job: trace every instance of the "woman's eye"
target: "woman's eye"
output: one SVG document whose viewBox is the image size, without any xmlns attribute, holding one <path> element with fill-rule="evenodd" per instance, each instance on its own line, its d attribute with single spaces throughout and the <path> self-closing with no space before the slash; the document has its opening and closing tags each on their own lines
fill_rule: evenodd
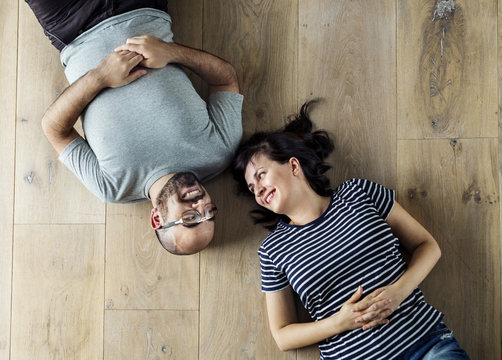
<svg viewBox="0 0 502 360">
<path fill-rule="evenodd" d="M 261 179 L 264 175 L 266 173 L 262 172 L 258 174 L 258 178 Z"/>
</svg>

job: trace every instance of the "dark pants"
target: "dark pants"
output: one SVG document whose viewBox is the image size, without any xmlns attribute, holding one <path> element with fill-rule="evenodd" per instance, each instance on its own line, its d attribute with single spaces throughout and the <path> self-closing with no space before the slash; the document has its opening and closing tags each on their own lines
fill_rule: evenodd
<svg viewBox="0 0 502 360">
<path fill-rule="evenodd" d="M 25 0 L 31 8 L 42 27 L 54 46 L 60 51 L 80 34 L 96 25 L 107 18 L 140 8 L 152 8 L 162 10 L 167 12 L 167 0 Z"/>
</svg>

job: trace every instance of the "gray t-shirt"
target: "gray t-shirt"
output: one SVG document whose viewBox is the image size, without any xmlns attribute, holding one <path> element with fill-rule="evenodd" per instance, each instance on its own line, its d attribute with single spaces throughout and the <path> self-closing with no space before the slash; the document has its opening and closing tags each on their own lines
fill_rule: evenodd
<svg viewBox="0 0 502 360">
<path fill-rule="evenodd" d="M 194 172 L 202 182 L 215 176 L 227 167 L 240 141 L 242 134 L 241 113 L 243 97 L 239 94 L 230 92 L 217 92 L 210 95 L 207 104 L 198 96 L 185 72 L 178 66 L 169 65 L 161 69 L 149 69 L 146 75 L 126 86 L 102 91 L 87 107 L 82 117 L 85 139 L 77 138 L 64 149 L 59 158 L 84 184 L 94 194 L 104 201 L 126 203 L 148 200 L 148 190 L 155 181 L 166 174 L 187 171 Z M 68 81 L 72 83 L 97 65 L 118 46 L 124 43 L 128 37 L 149 34 L 172 42 L 171 19 L 167 13 L 152 9 L 139 9 L 107 19 L 78 37 L 62 51 L 61 58 Z"/>
</svg>

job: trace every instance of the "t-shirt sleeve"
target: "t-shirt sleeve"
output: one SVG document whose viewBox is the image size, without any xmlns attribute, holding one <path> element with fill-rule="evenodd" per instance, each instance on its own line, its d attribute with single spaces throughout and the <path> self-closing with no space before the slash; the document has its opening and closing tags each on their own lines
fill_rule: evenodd
<svg viewBox="0 0 502 360">
<path fill-rule="evenodd" d="M 69 144 L 66 147 L 60 155 L 59 159 L 68 169 L 72 171 L 88 190 L 103 201 L 106 201 L 103 177 L 97 158 L 87 142 L 82 137 L 78 137 Z"/>
<path fill-rule="evenodd" d="M 357 184 L 368 196 L 382 218 L 385 220 L 390 213 L 394 205 L 395 198 L 395 194 L 394 190 L 389 189 L 377 183 L 364 179 L 355 179 Z"/>
<path fill-rule="evenodd" d="M 239 144 L 242 136 L 242 110 L 243 96 L 240 94 L 232 92 L 215 92 L 209 95 L 208 104 L 208 112 L 211 120 L 225 145 L 231 149 L 235 150 Z"/>
<path fill-rule="evenodd" d="M 287 287 L 289 284 L 288 280 L 285 274 L 277 269 L 273 263 L 265 249 L 261 248 L 258 252 L 260 259 L 262 290 L 264 292 L 273 292 L 281 290 Z"/>
</svg>

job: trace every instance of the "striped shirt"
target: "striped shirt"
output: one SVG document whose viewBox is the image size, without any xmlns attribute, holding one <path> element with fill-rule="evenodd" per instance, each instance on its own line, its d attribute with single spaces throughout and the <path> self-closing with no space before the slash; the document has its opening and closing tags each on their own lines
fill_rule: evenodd
<svg viewBox="0 0 502 360">
<path fill-rule="evenodd" d="M 315 321 L 334 315 L 356 290 L 360 284 L 364 290 L 363 297 L 378 288 L 389 285 L 398 280 L 406 269 L 406 264 L 399 250 L 399 241 L 393 234 L 385 220 L 392 209 L 394 202 L 394 191 L 364 179 L 353 179 L 343 183 L 331 193 L 330 204 L 325 213 L 312 222 L 301 226 L 290 225 L 280 221 L 275 230 L 266 237 L 259 250 L 263 292 L 279 291 L 290 285 L 299 296 L 303 304 Z M 417 341 L 441 320 L 444 315 L 425 302 L 422 292 L 417 287 L 389 318 L 390 323 L 364 331 L 360 328 L 333 336 L 319 343 L 321 359 L 394 359 Z"/>
</svg>

